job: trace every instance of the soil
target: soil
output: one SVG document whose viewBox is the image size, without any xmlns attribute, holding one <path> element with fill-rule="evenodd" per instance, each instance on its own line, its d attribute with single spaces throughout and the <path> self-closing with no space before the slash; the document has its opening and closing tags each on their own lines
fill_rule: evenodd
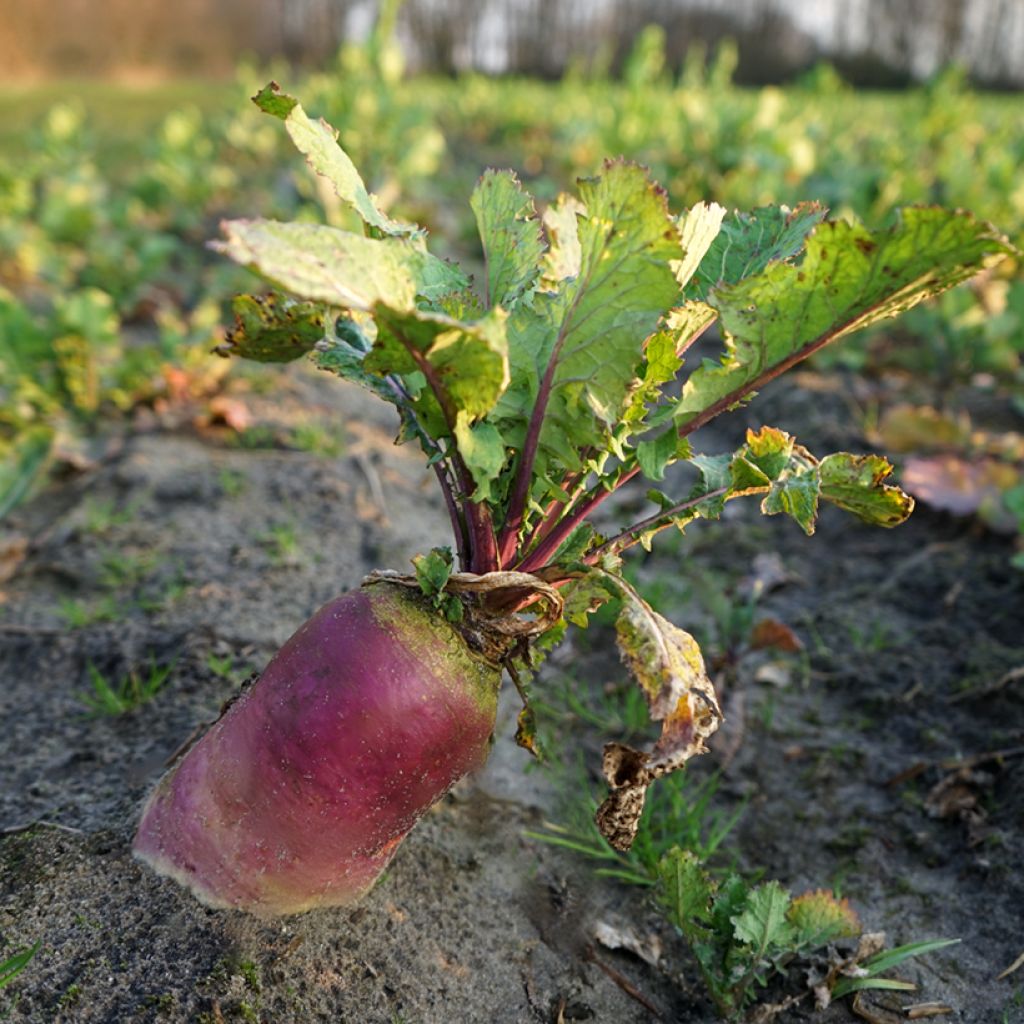
<svg viewBox="0 0 1024 1024">
<path fill-rule="evenodd" d="M 208 909 L 131 858 L 130 844 L 140 805 L 175 751 L 313 610 L 379 567 L 405 569 L 410 555 L 446 541 L 445 513 L 416 451 L 392 448 L 393 423 L 371 398 L 334 381 L 295 371 L 275 378 L 274 393 L 242 395 L 257 420 L 285 428 L 313 416 L 345 424 L 342 454 L 230 445 L 228 433 L 181 428 L 137 431 L 96 468 L 55 483 L 8 522 L 30 549 L 4 587 L 0 616 L 0 708 L 4 725 L 0 786 L 0 959 L 39 939 L 42 949 L 0 996 L 0 1014 L 15 1022 L 350 1022 L 354 1024 L 712 1021 L 691 957 L 641 890 L 594 874 L 590 863 L 526 835 L 562 813 L 566 794 L 557 773 L 526 772 L 529 756 L 514 745 L 516 701 L 503 701 L 490 765 L 448 794 L 404 843 L 383 880 L 359 906 L 270 921 Z M 667 596 L 660 609 L 715 647 L 709 617 L 689 581 L 714 578 L 731 594 L 765 553 L 776 553 L 785 571 L 757 608 L 793 628 L 806 652 L 785 662 L 764 653 L 722 670 L 729 729 L 694 775 L 721 771 L 716 802 L 747 807 L 728 843 L 739 863 L 793 889 L 840 887 L 868 929 L 885 931 L 890 943 L 955 936 L 963 942 L 900 968 L 919 988 L 912 1000 L 946 1002 L 963 1024 L 1024 1021 L 1024 971 L 995 980 L 1024 950 L 1024 680 L 1005 675 L 1024 664 L 1024 574 L 1010 568 L 1008 542 L 922 508 L 898 531 L 877 531 L 826 510 L 814 538 L 739 503 L 720 524 L 699 524 L 639 564 L 637 579 Z M 776 422 L 819 451 L 867 447 L 840 396 L 775 387 L 736 423 Z M 585 699 L 622 673 L 609 636 L 592 632 L 563 649 L 551 671 L 572 672 Z M 117 682 L 133 670 L 144 683 L 153 667 L 174 667 L 154 698 L 119 716 L 90 712 L 95 672 Z M 662 943 L 659 966 L 598 944 L 596 926 L 627 921 Z M 581 750 L 597 779 L 602 738 L 582 724 L 565 745 Z M 776 1019 L 853 1020 L 846 1002 L 815 1014 L 806 998 Z"/>
</svg>

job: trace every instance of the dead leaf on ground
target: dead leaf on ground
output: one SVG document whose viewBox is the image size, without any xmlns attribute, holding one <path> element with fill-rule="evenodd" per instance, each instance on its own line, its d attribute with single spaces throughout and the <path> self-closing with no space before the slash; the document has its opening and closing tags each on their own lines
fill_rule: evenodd
<svg viewBox="0 0 1024 1024">
<path fill-rule="evenodd" d="M 219 424 L 224 424 L 239 433 L 243 433 L 253 424 L 253 416 L 247 404 L 241 399 L 222 394 L 211 398 L 206 405 L 206 409 L 196 417 L 196 427 L 207 427 Z"/>
<path fill-rule="evenodd" d="M 661 939 L 654 931 L 643 935 L 631 924 L 624 922 L 613 923 L 608 921 L 599 921 L 594 928 L 594 936 L 597 942 L 606 948 L 614 950 L 625 949 L 652 966 L 658 966 L 662 953 Z"/>
<path fill-rule="evenodd" d="M 786 568 L 781 557 L 776 552 L 758 554 L 753 559 L 750 572 L 740 580 L 737 586 L 737 593 L 743 596 L 758 598 L 791 582 L 799 582 L 800 578 Z"/>
<path fill-rule="evenodd" d="M 953 1008 L 944 1003 L 934 1002 L 927 1002 L 904 1007 L 904 1014 L 908 1020 L 919 1020 L 948 1015 L 954 1012 Z"/>
<path fill-rule="evenodd" d="M 0 535 L 0 584 L 10 580 L 15 574 L 27 555 L 29 544 L 27 536 L 13 532 L 5 532 Z"/>
<path fill-rule="evenodd" d="M 891 408 L 884 413 L 869 439 L 887 451 L 900 453 L 919 452 L 936 452 L 951 449 L 961 449 L 970 443 L 972 432 L 970 420 L 964 413 L 956 416 L 940 412 L 932 407 L 901 404 Z"/>
<path fill-rule="evenodd" d="M 785 662 L 779 661 L 774 661 L 760 665 L 754 673 L 754 678 L 756 682 L 773 686 L 780 689 L 788 687 L 792 681 L 793 672 L 792 666 Z"/>
<path fill-rule="evenodd" d="M 987 813 L 981 805 L 981 797 L 984 791 L 992 788 L 995 780 L 991 773 L 980 771 L 972 767 L 962 767 L 947 775 L 935 785 L 925 798 L 924 805 L 930 816 L 937 818 L 959 818 L 967 828 L 967 845 L 972 848 L 978 846 L 992 833 L 987 824 Z"/>
<path fill-rule="evenodd" d="M 769 617 L 759 620 L 752 629 L 750 640 L 750 645 L 752 649 L 772 648 L 789 653 L 798 653 L 804 649 L 804 644 L 796 634 L 789 626 L 777 619 Z"/>
<path fill-rule="evenodd" d="M 937 509 L 961 516 L 981 513 L 989 526 L 997 530 L 1016 532 L 1016 521 L 1003 506 L 1002 495 L 1020 483 L 1021 473 L 1015 466 L 988 458 L 970 461 L 959 456 L 947 454 L 930 457 L 912 457 L 905 461 L 901 481 L 904 488 L 916 498 Z"/>
<path fill-rule="evenodd" d="M 899 999 L 891 993 L 879 992 L 868 990 L 861 990 L 856 993 L 851 1004 L 851 1008 L 856 1015 L 872 1024 L 903 1024 L 907 1019 L 902 1005 Z"/>
<path fill-rule="evenodd" d="M 1024 952 L 1022 952 L 1020 956 L 1005 970 L 998 975 L 996 980 L 1004 980 L 1014 973 L 1024 965 Z"/>
</svg>

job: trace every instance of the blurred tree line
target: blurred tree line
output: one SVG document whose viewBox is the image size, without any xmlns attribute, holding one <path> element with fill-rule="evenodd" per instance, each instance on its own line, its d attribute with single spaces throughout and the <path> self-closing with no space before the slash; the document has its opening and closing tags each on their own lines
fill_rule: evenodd
<svg viewBox="0 0 1024 1024">
<path fill-rule="evenodd" d="M 726 37 L 738 44 L 737 81 L 749 83 L 779 82 L 827 58 L 854 84 L 893 86 L 924 78 L 953 60 L 964 65 L 978 84 L 1016 89 L 1024 85 L 1024 0 L 762 0 L 406 0 L 398 23 L 410 69 L 450 73 L 472 69 L 556 77 L 572 66 L 598 73 L 619 71 L 637 33 L 645 24 L 660 24 L 666 31 L 668 61 L 676 67 L 693 43 L 713 48 Z M 157 0 L 0 0 L 0 73 L 6 80 L 95 75 L 140 79 L 173 75 L 229 76 L 240 57 L 283 58 L 296 65 L 320 66 L 331 58 L 343 40 L 363 37 L 375 18 L 380 0 L 178 0 L 173 5 Z"/>
</svg>

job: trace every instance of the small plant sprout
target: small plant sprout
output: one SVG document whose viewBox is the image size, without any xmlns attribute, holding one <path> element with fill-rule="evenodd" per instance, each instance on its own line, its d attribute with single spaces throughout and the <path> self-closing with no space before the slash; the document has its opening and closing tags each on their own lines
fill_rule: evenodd
<svg viewBox="0 0 1024 1024">
<path fill-rule="evenodd" d="M 131 711 L 152 699 L 162 689 L 174 668 L 174 663 L 160 668 L 153 658 L 145 675 L 134 669 L 119 683 L 112 683 L 94 664 L 89 663 L 87 668 L 93 691 L 80 693 L 80 699 L 93 715 L 115 717 Z"/>
<path fill-rule="evenodd" d="M 40 949 L 43 944 L 38 940 L 30 946 L 20 950 L 0 962 L 0 990 L 6 988 L 28 965 Z M 0 1018 L 6 1018 L 13 1008 L 14 1002 L 0 1013 Z"/>
<path fill-rule="evenodd" d="M 600 833 L 619 851 L 632 845 L 648 786 L 702 751 L 722 718 L 697 643 L 643 600 L 621 575 L 621 556 L 663 532 L 718 518 L 727 502 L 756 499 L 765 515 L 785 513 L 810 535 L 821 503 L 837 506 L 870 523 L 893 527 L 910 515 L 912 499 L 887 481 L 892 467 L 882 456 L 841 452 L 819 456 L 773 426 L 751 430 L 735 453 L 706 454 L 694 448 L 699 429 L 832 341 L 896 314 L 970 277 L 1013 251 L 995 229 L 963 212 L 927 207 L 905 209 L 880 231 L 827 217 L 816 203 L 735 213 L 703 201 L 677 214 L 643 167 L 612 160 L 541 213 L 512 172 L 486 171 L 469 200 L 479 229 L 486 270 L 477 288 L 460 268 L 430 253 L 425 230 L 383 213 L 329 127 L 271 83 L 254 98 L 259 109 L 279 119 L 313 170 L 362 224 L 361 233 L 324 225 L 254 219 L 225 221 L 219 252 L 252 269 L 279 290 L 235 299 L 236 324 L 218 350 L 224 355 L 279 363 L 309 354 L 317 366 L 367 388 L 397 409 L 400 441 L 418 444 L 437 479 L 450 521 L 454 552 L 441 547 L 416 559 L 413 573 L 375 571 L 360 588 L 328 603 L 290 638 L 262 675 L 162 779 L 145 807 L 134 851 L 212 905 L 277 915 L 354 901 L 372 885 L 416 821 L 455 781 L 487 758 L 503 669 L 525 699 L 517 738 L 532 748 L 529 674 L 540 653 L 607 600 L 620 601 L 615 627 L 623 657 L 662 733 L 650 750 L 609 743 L 602 763 L 610 792 L 596 814 Z M 594 524 L 609 498 L 626 485 L 646 487 L 649 506 L 636 522 Z M 689 349 L 716 322 L 724 343 L 720 358 L 693 365 Z M 672 464 L 680 482 L 666 483 Z"/>
<path fill-rule="evenodd" d="M 886 950 L 882 933 L 861 935 L 860 920 L 847 902 L 822 889 L 793 898 L 776 880 L 752 886 L 735 874 L 717 882 L 703 869 L 694 853 L 676 848 L 665 854 L 659 864 L 655 895 L 659 904 L 690 945 L 718 1012 L 726 1019 L 737 1019 L 774 974 L 782 974 L 795 957 L 817 952 L 837 940 L 861 937 L 857 951 L 851 957 L 832 956 L 824 976 L 812 979 L 810 988 L 820 1009 L 834 999 L 869 989 L 913 991 L 916 985 L 882 976 L 905 961 L 957 943 L 957 939 L 917 942 Z"/>
<path fill-rule="evenodd" d="M 36 941 L 34 944 L 15 953 L 0 963 L 0 989 L 4 988 L 13 981 L 15 977 L 22 972 L 37 953 L 41 947 L 41 941 Z"/>
<path fill-rule="evenodd" d="M 838 977 L 831 989 L 832 997 L 837 998 L 863 990 L 881 990 L 916 991 L 916 986 L 909 982 L 883 976 L 906 961 L 957 944 L 960 939 L 941 939 L 920 941 L 882 950 L 862 959 L 854 958 L 854 963 L 844 969 L 844 976 Z"/>
</svg>

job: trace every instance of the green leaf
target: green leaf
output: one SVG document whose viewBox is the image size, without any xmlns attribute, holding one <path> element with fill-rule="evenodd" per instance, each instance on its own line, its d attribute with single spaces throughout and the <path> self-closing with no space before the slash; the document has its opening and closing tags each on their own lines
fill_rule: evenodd
<svg viewBox="0 0 1024 1024">
<path fill-rule="evenodd" d="M 541 272 L 541 260 L 545 250 L 545 243 L 532 197 L 524 190 L 513 172 L 486 170 L 478 183 L 470 201 L 477 223 L 483 247 L 487 270 L 487 293 L 490 304 L 511 308 L 519 297 L 533 286 Z"/>
<path fill-rule="evenodd" d="M 836 338 L 902 312 L 960 282 L 1012 251 L 994 229 L 965 213 L 931 208 L 904 209 L 890 229 L 873 233 L 862 226 L 841 221 L 822 223 L 809 238 L 800 263 L 773 262 L 764 270 L 735 283 L 717 287 L 709 293 L 708 303 L 718 311 L 727 349 L 719 364 L 706 362 L 687 379 L 675 415 L 677 425 L 692 429 L 745 398 L 757 387 Z"/>
<path fill-rule="evenodd" d="M 687 461 L 699 471 L 701 480 L 692 490 L 690 497 L 693 498 L 731 486 L 733 481 L 732 468 L 733 457 L 729 455 L 710 456 L 698 454 L 690 457 Z M 725 494 L 708 499 L 683 514 L 683 524 L 698 516 L 708 519 L 719 519 L 726 500 Z"/>
<path fill-rule="evenodd" d="M 659 481 L 664 479 L 667 466 L 677 458 L 681 447 L 679 434 L 673 425 L 652 441 L 641 441 L 637 444 L 636 451 L 637 460 L 645 477 L 651 480 Z"/>
<path fill-rule="evenodd" d="M 936 940 L 924 940 L 906 944 L 879 952 L 862 963 L 862 967 L 873 975 L 888 971 L 909 959 L 924 955 L 960 943 L 961 939 L 940 939 Z"/>
<path fill-rule="evenodd" d="M 440 399 L 431 390 L 423 399 L 426 416 L 436 419 L 437 404 L 444 418 L 441 424 L 431 426 L 435 438 L 448 431 L 445 424 L 454 429 L 458 413 L 465 413 L 468 420 L 477 419 L 490 411 L 508 384 L 509 374 L 504 311 L 497 306 L 476 323 L 462 323 L 442 314 L 394 309 L 382 303 L 373 308 L 379 332 L 372 351 L 365 361 L 366 369 L 380 374 L 421 372 L 429 375 L 440 391 Z"/>
<path fill-rule="evenodd" d="M 363 387 L 396 407 L 401 421 L 401 428 L 395 443 L 399 444 L 415 437 L 431 459 L 438 457 L 439 448 L 436 442 L 424 429 L 415 414 L 414 401 L 398 379 L 392 379 L 368 369 L 366 362 L 373 345 L 358 324 L 352 319 L 343 316 L 336 321 L 334 331 L 313 352 L 313 362 L 317 367 Z"/>
<path fill-rule="evenodd" d="M 793 939 L 793 930 L 786 917 L 790 902 L 790 894 L 775 880 L 756 886 L 750 892 L 742 912 L 733 919 L 734 934 L 737 940 L 751 946 L 758 958 L 764 956 L 773 948 L 784 948 L 791 944 Z"/>
<path fill-rule="evenodd" d="M 721 938 L 723 945 L 732 946 L 734 937 L 733 919 L 743 912 L 750 893 L 750 887 L 739 875 L 731 874 L 721 882 L 715 895 L 711 919 L 712 931 Z"/>
<path fill-rule="evenodd" d="M 793 899 L 787 912 L 787 918 L 794 931 L 794 943 L 802 948 L 811 949 L 820 947 L 839 938 L 852 938 L 858 936 L 862 930 L 858 917 L 846 899 L 838 900 L 828 889 L 805 893 Z"/>
<path fill-rule="evenodd" d="M 319 369 L 334 373 L 343 378 L 364 387 L 387 401 L 398 404 L 395 387 L 381 375 L 368 370 L 365 365 L 366 358 L 372 349 L 372 343 L 354 319 L 343 317 L 336 321 L 333 333 L 324 339 L 325 345 L 314 350 L 313 361 Z"/>
<path fill-rule="evenodd" d="M 580 561 L 583 557 L 598 541 L 598 535 L 589 522 L 584 521 L 567 537 L 565 541 L 557 550 L 551 561 L 558 564 L 571 565 Z"/>
<path fill-rule="evenodd" d="M 8 446 L 0 450 L 0 519 L 7 515 L 29 492 L 46 467 L 53 443 L 54 433 L 49 426 L 37 426 L 24 431 Z"/>
<path fill-rule="evenodd" d="M 420 554 L 413 557 L 412 561 L 420 588 L 424 595 L 434 599 L 435 606 L 439 606 L 441 597 L 453 570 L 453 557 L 450 547 L 435 547 L 426 555 Z"/>
<path fill-rule="evenodd" d="M 768 493 L 761 503 L 761 510 L 767 515 L 785 513 L 791 516 L 801 527 L 807 535 L 813 535 L 817 515 L 819 490 L 818 470 L 816 465 L 803 465 L 798 462 L 789 469 L 785 470 L 772 484 Z"/>
<path fill-rule="evenodd" d="M 893 467 L 885 458 L 877 455 L 858 456 L 842 452 L 827 456 L 819 463 L 820 494 L 822 498 L 853 514 L 869 524 L 891 527 L 904 522 L 913 510 L 915 501 L 898 487 L 883 482 L 891 474 Z"/>
<path fill-rule="evenodd" d="M 741 460 L 759 474 L 766 484 L 775 480 L 789 467 L 794 451 L 794 442 L 791 436 L 776 428 L 762 427 L 760 431 L 747 430 L 746 444 L 734 461 Z"/>
<path fill-rule="evenodd" d="M 654 891 L 655 898 L 660 905 L 665 908 L 671 921 L 691 943 L 702 938 L 707 934 L 706 924 L 710 921 L 712 900 L 715 890 L 710 876 L 703 870 L 697 857 L 691 852 L 674 847 L 661 857 L 657 867 L 657 879 Z"/>
<path fill-rule="evenodd" d="M 886 990 L 912 992 L 918 988 L 915 984 L 897 979 L 879 978 L 856 978 L 852 979 L 844 978 L 838 981 L 832 991 L 832 998 L 838 998 L 861 990 Z"/>
<path fill-rule="evenodd" d="M 719 229 L 711 241 L 686 293 L 693 297 L 706 299 L 711 289 L 722 284 L 731 284 L 760 273 L 771 263 L 790 259 L 800 251 L 809 232 L 824 219 L 827 211 L 817 203 L 802 203 L 792 210 L 785 206 L 761 207 L 749 213 L 734 211 L 729 217 L 719 216 Z"/>
<path fill-rule="evenodd" d="M 568 203 L 563 204 L 564 218 L 559 220 L 560 241 L 552 242 L 548 265 L 573 275 L 555 280 L 551 270 L 532 299 L 518 303 L 508 324 L 513 381 L 494 418 L 511 448 L 521 445 L 525 424 L 548 376 L 550 387 L 535 465 L 535 477 L 543 481 L 582 467 L 580 452 L 590 447 L 607 451 L 628 405 L 644 355 L 644 344 L 680 291 L 669 264 L 682 255 L 677 233 L 663 194 L 635 164 L 607 163 L 600 177 L 580 182 L 583 213 Z"/>
<path fill-rule="evenodd" d="M 322 306 L 314 303 L 297 302 L 275 292 L 265 296 L 237 295 L 231 303 L 236 322 L 227 332 L 223 343 L 213 350 L 223 357 L 235 356 L 262 362 L 289 362 L 307 353 L 325 337 L 325 312 Z"/>
<path fill-rule="evenodd" d="M 466 411 L 460 411 L 457 417 L 454 433 L 459 452 L 478 488 L 472 496 L 473 501 L 489 501 L 493 498 L 491 485 L 499 476 L 505 464 L 507 457 L 502 436 L 492 424 L 483 421 L 471 426 Z"/>
<path fill-rule="evenodd" d="M 296 99 L 281 92 L 276 82 L 270 82 L 252 100 L 261 110 L 284 121 L 288 133 L 296 147 L 305 157 L 310 167 L 318 174 L 330 182 L 339 198 L 359 215 L 366 225 L 383 235 L 396 236 L 421 236 L 426 233 L 418 226 L 395 221 L 383 214 L 375 204 L 353 162 L 337 142 L 337 133 L 324 120 L 312 121 Z"/>
<path fill-rule="evenodd" d="M 329 303 L 336 307 L 366 311 L 382 300 L 395 309 L 413 309 L 417 295 L 431 302 L 468 286 L 460 270 L 398 238 L 372 239 L 324 225 L 256 220 L 223 221 L 224 242 L 211 243 L 213 248 L 305 299 Z"/>
<path fill-rule="evenodd" d="M 38 952 L 42 945 L 41 941 L 36 941 L 32 946 L 19 951 L 0 963 L 0 989 L 6 987 L 17 975 L 21 973 L 32 959 Z"/>
<path fill-rule="evenodd" d="M 877 977 L 909 959 L 960 943 L 960 939 L 941 939 L 920 941 L 881 951 L 857 965 L 867 973 L 867 977 L 850 978 L 845 976 L 838 980 L 832 990 L 832 997 L 838 998 L 865 988 L 883 988 L 913 990 L 916 986 L 896 980 Z"/>
</svg>

